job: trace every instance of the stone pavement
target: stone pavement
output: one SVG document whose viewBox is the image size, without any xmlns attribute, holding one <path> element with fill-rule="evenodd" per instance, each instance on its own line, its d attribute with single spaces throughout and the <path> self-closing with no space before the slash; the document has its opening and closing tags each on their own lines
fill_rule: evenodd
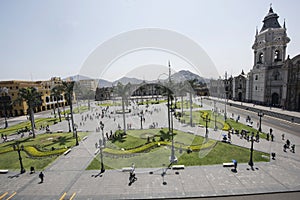
<svg viewBox="0 0 300 200">
<path fill-rule="evenodd" d="M 76 195 L 74 199 L 134 199 L 200 197 L 246 194 L 288 191 L 300 191 L 300 158 L 298 149 L 300 142 L 300 138 L 286 133 L 286 138 L 292 138 L 292 143 L 296 143 L 296 153 L 286 152 L 282 152 L 282 146 L 284 141 L 280 140 L 281 132 L 274 130 L 276 141 L 272 142 L 264 140 L 254 144 L 254 148 L 266 152 L 276 152 L 276 160 L 272 160 L 268 162 L 255 163 L 254 170 L 251 170 L 247 164 L 238 164 L 238 169 L 237 173 L 233 173 L 230 168 L 225 168 L 221 165 L 187 167 L 183 170 L 168 170 L 166 176 L 161 176 L 162 168 L 150 169 L 146 169 L 136 168 L 136 175 L 138 180 L 129 187 L 128 182 L 129 174 L 118 170 L 107 170 L 100 177 L 98 170 L 85 171 L 85 169 L 94 157 L 95 145 L 101 134 L 93 129 L 86 140 L 80 142 L 80 145 L 73 148 L 71 152 L 65 156 L 61 156 L 48 167 L 44 170 L 45 178 L 45 182 L 39 185 L 38 173 L 32 174 L 27 173 L 20 175 L 16 172 L 11 171 L 7 174 L 0 174 L 0 196 L 8 192 L 4 199 L 8 198 L 16 192 L 12 199 L 36 200 L 45 199 L 58 199 L 66 193 L 65 199 L 69 199 L 72 195 Z M 143 127 L 148 127 L 154 120 L 159 123 L 159 126 L 166 126 L 165 106 L 157 106 L 161 112 L 153 112 L 153 114 L 145 114 L 146 122 Z M 191 132 L 204 136 L 205 128 L 185 126 L 174 120 L 174 128 Z M 105 124 L 105 131 L 113 130 L 117 129 L 117 124 L 122 125 L 122 118 L 118 117 L 115 121 L 113 119 L 105 118 L 103 120 Z M 233 144 L 250 148 L 250 143 L 233 135 L 232 140 Z M 128 123 L 132 123 L 134 128 L 140 128 L 140 119 L 136 116 L 127 117 Z M 215 139 L 220 140 L 222 136 L 225 132 L 219 131 L 209 130 L 209 137 Z M 67 122 L 63 122 L 52 126 L 50 130 L 67 130 Z M 84 126 L 80 127 L 83 130 L 98 126 L 99 121 L 87 121 Z M 76 115 L 75 121 L 80 121 L 80 115 Z M 269 127 L 262 127 L 267 130 Z M 153 174 L 149 174 L 150 170 Z"/>
</svg>

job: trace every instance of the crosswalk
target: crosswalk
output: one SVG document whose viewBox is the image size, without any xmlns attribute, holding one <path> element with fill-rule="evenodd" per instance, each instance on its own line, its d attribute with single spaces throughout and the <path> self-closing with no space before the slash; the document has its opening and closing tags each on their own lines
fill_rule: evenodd
<svg viewBox="0 0 300 200">
<path fill-rule="evenodd" d="M 62 196 L 61 196 L 59 200 L 68 200 L 66 199 L 71 200 L 73 200 L 76 194 L 75 192 L 68 198 L 66 198 L 67 194 L 65 191 Z M 0 200 L 1 200 L 1 199 L 0 198 Z"/>
<path fill-rule="evenodd" d="M 9 192 L 7 192 L 3 193 L 0 197 L 0 200 L 9 200 L 13 198 L 16 194 L 16 192 L 11 192 L 13 193 Z"/>
<path fill-rule="evenodd" d="M 14 192 L 4 192 L 3 195 L 0 191 L 0 200 L 10 200 L 18 193 Z M 68 197 L 66 192 L 65 191 L 59 199 L 60 200 L 73 200 L 76 194 L 75 192 L 70 196 Z"/>
</svg>

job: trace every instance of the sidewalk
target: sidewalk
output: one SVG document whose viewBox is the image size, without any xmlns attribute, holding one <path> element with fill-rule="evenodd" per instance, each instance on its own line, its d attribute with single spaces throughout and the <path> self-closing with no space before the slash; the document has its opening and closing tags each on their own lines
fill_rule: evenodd
<svg viewBox="0 0 300 200">
<path fill-rule="evenodd" d="M 252 171 L 247 164 L 238 164 L 238 169 L 237 173 L 233 173 L 230 168 L 225 168 L 221 165 L 187 167 L 183 170 L 168 170 L 164 180 L 167 184 L 163 185 L 162 169 L 142 169 L 137 167 L 136 172 L 138 180 L 128 187 L 128 180 L 129 174 L 118 170 L 106 170 L 102 177 L 99 176 L 95 177 L 100 171 L 86 171 L 85 169 L 94 157 L 95 147 L 95 143 L 100 137 L 100 132 L 94 132 L 94 127 L 100 122 L 92 121 L 88 121 L 82 129 L 90 129 L 91 133 L 85 141 L 80 142 L 79 146 L 73 148 L 71 152 L 65 156 L 61 156 L 44 171 L 45 177 L 45 182 L 39 185 L 38 173 L 31 175 L 27 172 L 17 177 L 11 178 L 18 172 L 12 172 L 0 175 L 0 195 L 7 191 L 11 194 L 16 191 L 15 199 L 21 199 L 25 200 L 34 199 L 38 200 L 43 199 L 59 199 L 66 192 L 68 198 L 75 193 L 75 199 L 137 199 L 195 197 L 263 193 L 300 190 L 300 152 L 297 148 L 300 143 L 300 137 L 293 136 L 292 142 L 297 144 L 295 154 L 288 152 L 284 153 L 282 150 L 283 142 L 278 131 L 274 129 L 275 139 L 275 143 L 261 139 L 260 143 L 254 143 L 254 148 L 266 152 L 276 152 L 276 160 L 272 160 L 268 163 L 254 163 L 254 170 Z M 174 119 L 174 128 L 191 132 L 204 136 L 205 128 L 195 127 L 191 127 L 181 124 Z M 118 123 L 122 124 L 122 118 L 120 117 L 114 122 L 112 119 L 104 118 L 105 130 L 116 129 Z M 146 123 L 143 127 L 148 127 L 151 123 L 150 118 L 157 120 L 162 120 L 165 112 L 163 105 L 161 112 L 153 115 L 146 115 Z M 240 139 L 236 135 L 232 135 L 232 143 L 239 146 L 250 147 L 250 143 Z M 221 140 L 223 131 L 216 131 L 209 129 L 209 137 L 217 140 Z M 50 128 L 54 131 L 62 129 L 66 130 L 67 124 L 60 123 Z M 140 123 L 138 117 L 130 117 L 129 119 L 138 128 Z M 160 126 L 165 125 L 166 121 L 159 121 Z M 76 121 L 79 121 L 80 115 L 76 115 Z M 287 132 L 286 139 L 291 136 Z M 153 174 L 148 173 L 153 170 Z M 263 127 L 267 129 L 270 127 Z"/>
</svg>

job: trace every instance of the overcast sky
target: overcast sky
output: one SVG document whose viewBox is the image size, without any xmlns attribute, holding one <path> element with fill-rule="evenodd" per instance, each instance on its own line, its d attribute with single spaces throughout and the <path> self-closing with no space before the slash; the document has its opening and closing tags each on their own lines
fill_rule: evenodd
<svg viewBox="0 0 300 200">
<path fill-rule="evenodd" d="M 299 10 L 300 4 L 298 0 L 253 0 L 249 1 L 231 0 L 185 0 L 179 1 L 151 0 L 100 0 L 96 1 L 82 0 L 72 0 L 68 1 L 60 0 L 25 0 L 0 0 L 0 63 L 1 69 L 0 80 L 47 80 L 54 76 L 66 77 L 80 73 L 84 65 L 95 50 L 104 44 L 115 37 L 137 29 L 154 28 L 171 31 L 188 38 L 204 50 L 213 63 L 219 75 L 224 76 L 225 70 L 230 75 L 238 75 L 243 68 L 246 73 L 253 67 L 253 52 L 251 48 L 254 41 L 256 26 L 260 30 L 263 19 L 268 12 L 271 2 L 274 11 L 279 15 L 279 23 L 283 24 L 284 19 L 286 20 L 287 32 L 291 39 L 286 52 L 292 57 L 300 53 L 300 28 L 299 24 L 300 14 Z M 140 46 L 142 50 L 129 52 L 121 54 L 116 53 L 108 66 L 101 66 L 107 69 L 100 77 L 109 80 L 115 80 L 132 71 L 132 67 L 156 65 L 168 66 L 169 59 L 174 70 L 187 69 L 191 58 L 174 53 L 172 47 L 162 52 L 156 45 L 154 50 L 144 49 Z M 199 53 L 186 50 L 187 54 Z M 115 46 L 117 50 L 122 46 Z M 142 76 L 147 79 L 147 74 Z"/>
</svg>

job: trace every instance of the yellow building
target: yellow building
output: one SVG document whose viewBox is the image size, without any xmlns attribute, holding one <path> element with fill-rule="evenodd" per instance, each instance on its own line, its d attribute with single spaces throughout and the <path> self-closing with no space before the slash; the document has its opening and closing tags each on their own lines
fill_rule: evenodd
<svg viewBox="0 0 300 200">
<path fill-rule="evenodd" d="M 44 111 L 53 109 L 57 103 L 55 98 L 51 96 L 51 90 L 54 86 L 62 83 L 61 77 L 54 77 L 49 80 L 43 81 L 22 81 L 18 80 L 4 81 L 0 81 L 0 116 L 3 117 L 6 115 L 8 117 L 15 116 L 26 115 L 28 107 L 25 101 L 18 103 L 13 103 L 18 97 L 18 93 L 20 88 L 35 87 L 41 93 L 41 97 L 42 101 L 41 105 L 35 108 L 34 112 Z M 59 99 L 59 106 L 66 106 L 67 102 L 63 94 Z"/>
</svg>

